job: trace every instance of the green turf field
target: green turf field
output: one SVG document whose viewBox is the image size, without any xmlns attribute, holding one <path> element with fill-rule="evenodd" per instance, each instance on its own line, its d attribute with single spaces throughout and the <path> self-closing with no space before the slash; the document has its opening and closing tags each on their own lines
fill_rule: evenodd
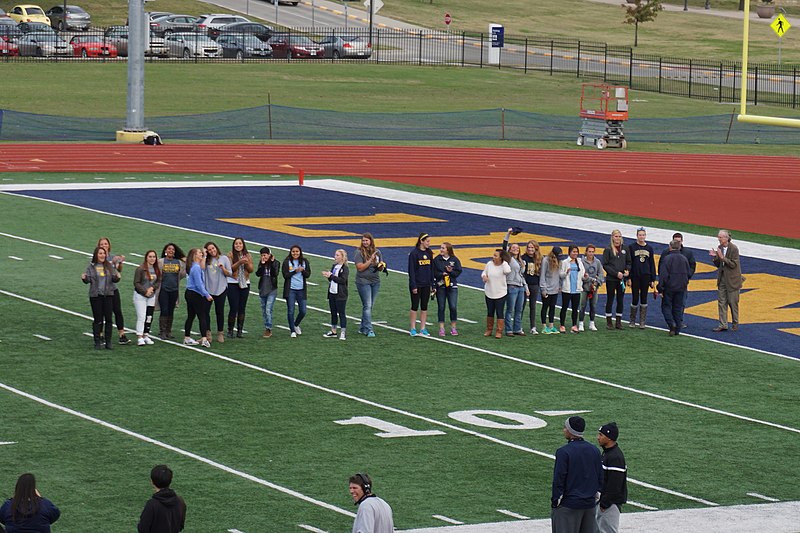
<svg viewBox="0 0 800 533">
<path fill-rule="evenodd" d="M 0 307 L 5 324 L 0 333 L 0 408 L 4 421 L 0 459 L 0 489 L 9 491 L 20 472 L 36 472 L 41 492 L 63 509 L 58 531 L 84 532 L 86 524 L 103 524 L 102 531 L 131 531 L 150 492 L 148 473 L 153 464 L 165 462 L 176 471 L 174 488 L 188 500 L 187 531 L 288 532 L 304 523 L 331 533 L 349 531 L 353 512 L 345 481 L 356 470 L 372 474 L 376 491 L 392 504 L 398 529 L 444 524 L 431 516 L 442 515 L 473 524 L 507 519 L 497 508 L 539 518 L 548 516 L 553 451 L 562 444 L 560 411 L 584 411 L 590 429 L 616 419 L 629 466 L 630 499 L 644 506 L 671 509 L 758 502 L 748 491 L 790 501 L 800 497 L 789 462 L 800 453 L 796 361 L 687 337 L 670 339 L 661 331 L 598 332 L 592 335 L 483 339 L 481 324 L 463 324 L 460 337 L 442 340 L 407 337 L 407 281 L 397 272 L 384 279 L 374 318 L 383 321 L 374 340 L 351 334 L 347 342 L 321 339 L 328 313 L 322 285 L 310 288 L 310 313 L 297 340 L 280 328 L 271 340 L 261 339 L 257 298 L 250 297 L 246 338 L 200 350 L 158 341 L 154 347 L 116 346 L 112 352 L 92 351 L 86 288 L 78 278 L 99 235 L 110 236 L 116 253 L 142 252 L 173 240 L 186 249 L 209 240 L 180 221 L 169 227 L 2 193 L 0 197 L 0 270 Z M 485 313 L 482 293 L 465 289 L 458 304 L 463 317 L 479 322 Z M 127 325 L 133 325 L 129 265 L 120 284 Z M 382 439 L 376 426 L 391 431 L 441 432 Z M 495 426 L 464 418 L 464 411 L 494 411 L 478 415 Z M 285 304 L 275 303 L 276 324 L 285 324 Z M 347 309 L 352 321 L 359 313 L 358 298 L 352 296 Z M 530 423 L 531 429 L 508 428 L 519 423 L 508 416 Z M 317 268 L 329 260 L 311 256 Z M 223 243 L 231 236 L 212 236 Z M 186 315 L 178 309 L 176 324 Z"/>
</svg>

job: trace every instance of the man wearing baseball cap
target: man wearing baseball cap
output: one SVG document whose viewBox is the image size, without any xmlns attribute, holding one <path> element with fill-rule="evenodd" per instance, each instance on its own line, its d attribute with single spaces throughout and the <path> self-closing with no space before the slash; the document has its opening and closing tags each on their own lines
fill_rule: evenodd
<svg viewBox="0 0 800 533">
<path fill-rule="evenodd" d="M 565 422 L 563 433 L 568 443 L 557 450 L 553 478 L 551 502 L 551 520 L 553 533 L 597 533 L 597 525 L 595 509 L 603 482 L 603 469 L 600 454 L 596 447 L 582 439 L 586 424 L 581 416 L 571 416 Z"/>
<path fill-rule="evenodd" d="M 599 429 L 597 439 L 603 450 L 602 455 L 602 465 L 604 477 L 599 504 L 597 510 L 597 521 L 599 533 L 618 533 L 621 507 L 627 500 L 627 469 L 624 456 L 617 443 L 619 432 L 615 422 L 610 422 Z"/>
</svg>

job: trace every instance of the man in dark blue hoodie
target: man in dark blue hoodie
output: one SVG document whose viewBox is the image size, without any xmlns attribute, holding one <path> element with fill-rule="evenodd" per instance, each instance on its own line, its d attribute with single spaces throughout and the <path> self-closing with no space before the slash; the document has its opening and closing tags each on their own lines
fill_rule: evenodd
<svg viewBox="0 0 800 533">
<path fill-rule="evenodd" d="M 595 516 L 595 510 L 604 480 L 601 456 L 597 448 L 582 438 L 586 423 L 582 417 L 574 416 L 566 420 L 563 432 L 568 443 L 557 450 L 553 478 L 551 502 L 551 520 L 553 533 L 597 533 L 597 524 Z"/>
<path fill-rule="evenodd" d="M 681 242 L 674 238 L 670 245 L 670 252 L 661 258 L 659 267 L 660 275 L 660 280 L 657 287 L 658 292 L 663 295 L 661 307 L 662 312 L 669 328 L 669 335 L 674 336 L 679 334 L 682 327 L 685 304 L 688 288 L 689 279 L 691 275 L 689 260 L 680 252 Z"/>
<path fill-rule="evenodd" d="M 177 533 L 183 530 L 184 526 L 186 510 L 186 503 L 170 488 L 173 472 L 165 465 L 156 465 L 151 471 L 151 482 L 156 492 L 146 504 L 140 518 L 138 525 L 138 533 Z"/>
</svg>

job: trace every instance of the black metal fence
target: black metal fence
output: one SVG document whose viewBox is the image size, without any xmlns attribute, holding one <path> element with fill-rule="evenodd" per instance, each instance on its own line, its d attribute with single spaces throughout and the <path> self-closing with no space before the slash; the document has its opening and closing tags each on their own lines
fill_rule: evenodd
<svg viewBox="0 0 800 533">
<path fill-rule="evenodd" d="M 454 33 L 430 30 L 404 30 L 375 28 L 367 54 L 355 60 L 342 55 L 337 59 L 329 48 L 302 61 L 355 61 L 390 64 L 475 66 L 482 68 L 509 68 L 548 73 L 568 73 L 580 78 L 599 79 L 610 83 L 627 85 L 632 89 L 730 103 L 739 102 L 743 76 L 740 62 L 687 59 L 638 54 L 632 48 L 575 40 L 505 36 L 505 46 L 499 50 L 496 61 L 490 61 L 491 37 L 487 34 Z M 756 64 L 751 63 L 747 77 L 747 96 L 750 103 L 775 105 L 796 108 L 800 105 L 797 89 L 800 79 L 798 65 Z M 290 54 L 276 47 L 273 54 L 267 58 L 232 53 L 230 49 L 212 53 L 195 46 L 190 53 L 178 46 L 170 46 L 171 39 L 168 35 L 165 43 L 161 37 L 154 37 L 153 50 L 163 46 L 158 54 L 149 55 L 147 61 L 185 61 L 198 62 L 231 61 L 250 62 L 297 61 L 299 53 Z M 124 61 L 123 43 L 116 43 L 120 57 L 112 59 L 110 54 L 100 55 L 83 54 L 80 47 L 73 47 L 69 56 L 46 56 L 43 52 L 26 49 L 21 56 L 0 55 L 3 61 Z M 296 28 L 288 34 L 295 36 L 306 36 L 317 42 L 330 35 L 353 35 L 368 40 L 368 30 L 363 28 L 325 28 Z M 83 38 L 90 34 L 102 45 L 115 44 L 101 29 L 61 35 L 68 43 L 75 34 Z"/>
</svg>

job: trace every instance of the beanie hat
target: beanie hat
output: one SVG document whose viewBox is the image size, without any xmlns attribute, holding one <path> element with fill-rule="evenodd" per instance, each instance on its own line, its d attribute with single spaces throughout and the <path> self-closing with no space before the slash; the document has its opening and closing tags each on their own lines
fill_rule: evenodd
<svg viewBox="0 0 800 533">
<path fill-rule="evenodd" d="M 260 254 L 271 254 L 270 248 L 266 247 L 262 247 L 260 251 Z"/>
<path fill-rule="evenodd" d="M 604 425 L 599 429 L 599 433 L 603 434 L 611 440 L 615 441 L 618 439 L 619 431 L 616 422 L 612 421 Z"/>
<path fill-rule="evenodd" d="M 585 421 L 582 417 L 578 416 L 573 416 L 568 418 L 565 422 L 565 427 L 569 433 L 576 437 L 583 437 L 583 433 L 585 429 Z"/>
</svg>

